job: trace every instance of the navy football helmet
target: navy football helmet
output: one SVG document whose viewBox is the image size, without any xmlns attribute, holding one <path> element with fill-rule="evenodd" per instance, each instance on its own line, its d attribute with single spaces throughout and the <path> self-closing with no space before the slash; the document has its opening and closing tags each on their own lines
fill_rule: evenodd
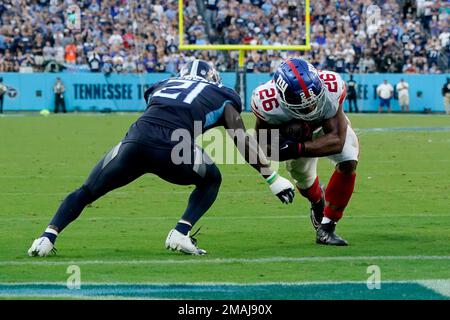
<svg viewBox="0 0 450 320">
<path fill-rule="evenodd" d="M 325 88 L 323 83 L 319 76 L 317 69 L 313 65 L 302 59 L 293 58 L 283 61 L 274 74 L 273 78 L 277 91 L 280 96 L 281 106 L 285 112 L 291 115 L 295 118 L 308 121 L 315 119 L 322 110 L 322 103 L 325 96 Z"/>
<path fill-rule="evenodd" d="M 201 78 L 210 82 L 217 84 L 221 84 L 221 79 L 220 75 L 215 68 L 211 66 L 208 62 L 198 59 L 194 59 L 196 60 L 191 61 L 186 64 L 181 68 L 179 76 L 185 78 Z"/>
</svg>

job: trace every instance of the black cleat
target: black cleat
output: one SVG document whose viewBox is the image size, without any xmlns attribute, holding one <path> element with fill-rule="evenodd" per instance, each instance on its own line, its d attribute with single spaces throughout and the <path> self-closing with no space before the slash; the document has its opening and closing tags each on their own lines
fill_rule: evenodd
<svg viewBox="0 0 450 320">
<path fill-rule="evenodd" d="M 316 238 L 316 243 L 319 244 L 327 245 L 342 246 L 346 246 L 348 245 L 347 241 L 343 239 L 339 236 L 335 234 L 335 230 L 336 224 L 335 222 L 332 222 L 328 223 L 319 225 L 321 226 L 317 229 Z"/>
<path fill-rule="evenodd" d="M 310 215 L 311 222 L 315 230 L 316 230 L 320 227 L 323 216 L 324 216 L 323 213 L 325 205 L 325 193 L 324 188 L 325 187 L 321 186 L 320 187 L 322 191 L 322 196 L 320 200 L 317 203 L 311 204 L 311 208 Z"/>
</svg>

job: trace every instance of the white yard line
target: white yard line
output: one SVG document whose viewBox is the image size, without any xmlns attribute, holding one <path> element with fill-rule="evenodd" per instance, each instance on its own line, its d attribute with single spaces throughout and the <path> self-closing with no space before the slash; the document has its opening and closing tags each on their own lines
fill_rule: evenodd
<svg viewBox="0 0 450 320">
<path fill-rule="evenodd" d="M 432 290 L 437 293 L 447 297 L 450 297 L 450 279 L 445 279 L 447 280 L 420 280 L 416 282 L 423 286 Z"/>
<path fill-rule="evenodd" d="M 90 216 L 86 215 L 80 217 L 80 221 L 114 220 L 133 221 L 171 220 L 179 218 L 178 217 L 169 215 L 165 216 L 154 216 L 150 215 L 145 217 L 134 217 L 125 215 L 121 216 L 110 216 L 106 214 L 103 216 Z M 257 216 L 257 220 L 269 220 L 310 219 L 309 214 L 305 209 L 305 212 L 301 212 L 297 215 L 278 215 L 274 216 L 268 215 L 261 215 Z M 415 214 L 395 214 L 395 218 L 445 218 L 450 217 L 450 213 L 439 213 L 435 214 L 421 213 Z M 254 220 L 256 216 L 217 216 L 213 215 L 209 216 L 202 217 L 202 221 L 207 220 Z M 363 214 L 354 214 L 345 216 L 346 219 L 379 219 L 392 218 L 392 215 L 380 214 L 371 214 L 367 215 Z M 48 216 L 30 216 L 20 217 L 1 217 L 0 221 L 33 221 L 48 220 Z"/>
<path fill-rule="evenodd" d="M 49 266 L 57 266 L 74 264 L 77 265 L 151 265 L 206 264 L 258 264 L 291 262 L 295 263 L 310 262 L 322 262 L 341 261 L 345 262 L 352 261 L 377 260 L 389 261 L 396 260 L 416 261 L 439 260 L 450 260 L 450 256 L 434 256 L 416 255 L 414 256 L 346 256 L 324 257 L 277 257 L 255 258 L 222 258 L 210 259 L 202 257 L 190 259 L 153 259 L 131 260 L 74 260 L 56 261 L 34 258 L 30 258 L 26 261 L 6 260 L 0 260 L 0 266 L 19 266 L 26 265 Z"/>
<path fill-rule="evenodd" d="M 39 179 L 83 179 L 87 178 L 88 173 L 85 175 L 1 175 L 0 179 L 32 179 L 30 178 Z M 400 172 L 377 172 L 372 175 L 375 176 L 384 176 L 401 175 L 399 176 L 408 175 L 441 175 L 444 173 L 441 171 L 413 171 L 409 172 L 405 171 L 404 172 L 398 171 Z M 246 174 L 228 173 L 224 173 L 224 177 L 253 177 L 258 178 L 258 174 Z M 144 177 L 153 178 L 155 181 L 160 179 L 155 176 L 149 175 Z M 450 161 L 447 159 L 440 159 L 444 161 Z M 383 162 L 387 160 L 381 160 L 378 162 Z"/>
<path fill-rule="evenodd" d="M 336 281 L 330 280 L 332 281 L 295 281 L 291 282 L 279 281 L 255 282 L 218 282 L 214 281 L 208 282 L 149 282 L 107 282 L 83 281 L 82 285 L 91 286 L 131 286 L 135 285 L 152 286 L 178 286 L 176 285 L 186 286 L 247 286 L 284 285 L 282 286 L 321 285 L 348 284 L 366 284 L 368 281 L 360 281 L 348 280 Z M 413 279 L 409 280 L 383 280 L 382 283 L 389 284 L 403 284 L 416 283 L 427 286 L 433 284 L 450 285 L 450 279 Z M 67 286 L 67 282 L 43 281 L 36 281 L 34 282 L 0 282 L 0 286 L 22 287 L 33 286 L 48 286 L 52 285 L 59 286 Z"/>
<path fill-rule="evenodd" d="M 6 192 L 0 191 L 0 196 L 59 196 L 67 196 L 69 192 Z M 234 195 L 249 194 L 270 194 L 270 192 L 266 190 L 242 190 L 240 191 L 220 191 L 220 194 L 230 194 Z M 137 190 L 135 191 L 114 191 L 110 194 L 117 195 L 123 195 L 123 196 L 135 194 L 148 194 L 148 190 Z M 190 190 L 178 191 L 152 191 L 150 195 L 167 194 L 189 194 L 194 190 Z M 397 189 L 389 189 L 389 193 L 401 193 L 410 192 L 416 188 L 410 186 L 409 188 Z M 367 190 L 363 193 L 384 193 L 387 191 L 381 189 L 377 190 Z"/>
</svg>

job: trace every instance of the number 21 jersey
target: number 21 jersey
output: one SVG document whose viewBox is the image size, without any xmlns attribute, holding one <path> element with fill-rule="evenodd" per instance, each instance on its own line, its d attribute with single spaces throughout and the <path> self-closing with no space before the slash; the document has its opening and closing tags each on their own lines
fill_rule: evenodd
<svg viewBox="0 0 450 320">
<path fill-rule="evenodd" d="M 178 129 L 182 128 L 194 133 L 194 122 L 199 122 L 202 126 L 202 133 L 210 128 L 222 125 L 222 117 L 224 110 L 226 104 L 231 104 L 240 114 L 242 107 L 240 97 L 235 91 L 222 85 L 194 78 L 189 79 L 184 77 L 182 78 L 173 78 L 162 81 L 155 84 L 146 91 L 144 95 L 148 105 L 147 109 L 138 121 L 161 125 L 173 129 Z"/>
</svg>

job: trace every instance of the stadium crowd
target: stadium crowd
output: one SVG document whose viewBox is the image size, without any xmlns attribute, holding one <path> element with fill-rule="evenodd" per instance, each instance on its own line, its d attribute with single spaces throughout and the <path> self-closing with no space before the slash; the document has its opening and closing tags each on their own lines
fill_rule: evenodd
<svg viewBox="0 0 450 320">
<path fill-rule="evenodd" d="M 175 72 L 193 52 L 178 52 L 178 1 L 174 0 L 1 0 L 0 5 L 0 72 L 55 72 L 63 69 L 80 71 L 136 73 L 155 72 Z M 252 51 L 248 53 L 246 67 L 248 72 L 271 72 L 285 56 L 302 55 L 311 60 L 316 67 L 343 72 L 381 72 L 436 73 L 449 72 L 450 39 L 449 24 L 450 6 L 448 1 L 404 0 L 336 0 L 311 0 L 311 52 Z M 230 0 L 185 0 L 184 15 L 185 42 L 192 44 L 224 43 L 229 44 L 245 43 L 254 44 L 301 44 L 305 43 L 304 9 L 302 0 Z M 197 51 L 194 55 L 214 62 L 221 71 L 235 69 L 237 52 Z M 73 4 L 79 5 L 81 14 L 80 29 L 71 24 Z"/>
</svg>

